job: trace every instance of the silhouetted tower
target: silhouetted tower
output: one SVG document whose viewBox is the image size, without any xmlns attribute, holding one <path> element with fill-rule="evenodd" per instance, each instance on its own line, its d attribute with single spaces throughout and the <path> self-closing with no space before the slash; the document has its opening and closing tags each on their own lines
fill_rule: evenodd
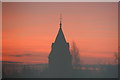
<svg viewBox="0 0 120 80">
<path fill-rule="evenodd" d="M 70 53 L 69 47 L 69 43 L 67 43 L 64 35 L 62 29 L 62 19 L 60 16 L 60 26 L 59 31 L 57 35 L 56 39 L 54 43 L 53 42 L 51 48 L 52 46 L 52 48 L 48 58 L 49 60 L 49 69 L 53 71 L 58 72 L 60 73 L 61 71 L 61 73 L 69 71 L 72 69 L 72 57 Z"/>
</svg>

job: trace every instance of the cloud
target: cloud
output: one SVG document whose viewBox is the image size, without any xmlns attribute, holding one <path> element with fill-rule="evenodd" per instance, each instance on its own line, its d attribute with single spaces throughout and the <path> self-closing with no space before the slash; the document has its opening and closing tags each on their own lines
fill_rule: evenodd
<svg viewBox="0 0 120 80">
<path fill-rule="evenodd" d="M 0 61 L 1 62 L 4 64 L 7 63 L 22 63 L 24 62 L 20 62 L 8 61 Z"/>
<path fill-rule="evenodd" d="M 110 51 L 99 51 L 91 50 L 85 49 L 87 50 L 80 50 L 80 52 L 83 52 L 94 53 L 107 54 L 112 54 L 116 52 Z"/>
<path fill-rule="evenodd" d="M 19 57 L 30 56 L 33 54 L 20 54 L 18 55 L 10 55 L 8 56 Z"/>
<path fill-rule="evenodd" d="M 49 54 L 43 53 L 29 52 L 31 53 L 20 54 L 16 54 L 6 55 L 6 56 L 19 57 L 29 57 L 27 56 L 34 57 L 46 57 L 47 59 L 48 55 Z"/>
</svg>

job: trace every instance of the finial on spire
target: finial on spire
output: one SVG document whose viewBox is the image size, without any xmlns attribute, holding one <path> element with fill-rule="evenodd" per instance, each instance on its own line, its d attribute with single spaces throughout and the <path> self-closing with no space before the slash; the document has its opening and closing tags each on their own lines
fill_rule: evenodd
<svg viewBox="0 0 120 80">
<path fill-rule="evenodd" d="M 60 14 L 60 29 L 62 26 L 62 14 Z"/>
</svg>

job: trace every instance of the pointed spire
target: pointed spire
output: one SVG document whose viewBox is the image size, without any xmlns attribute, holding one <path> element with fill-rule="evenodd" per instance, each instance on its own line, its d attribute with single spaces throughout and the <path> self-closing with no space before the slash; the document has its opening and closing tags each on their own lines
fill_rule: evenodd
<svg viewBox="0 0 120 80">
<path fill-rule="evenodd" d="M 62 14 L 60 14 L 60 29 L 62 26 Z"/>
<path fill-rule="evenodd" d="M 60 13 L 60 26 L 56 39 L 55 38 L 55 43 L 58 43 L 56 42 L 61 43 L 66 43 L 66 40 L 64 34 L 62 30 L 62 15 Z"/>
</svg>

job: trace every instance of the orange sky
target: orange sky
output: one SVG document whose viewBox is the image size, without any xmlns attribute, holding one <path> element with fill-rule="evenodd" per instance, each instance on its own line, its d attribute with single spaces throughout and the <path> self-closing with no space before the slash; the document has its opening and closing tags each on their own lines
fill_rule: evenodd
<svg viewBox="0 0 120 80">
<path fill-rule="evenodd" d="M 6 61 L 17 61 L 29 63 L 47 63 L 47 58 L 51 49 L 51 45 L 54 41 L 58 32 L 59 26 L 59 21 L 60 13 L 62 13 L 62 17 L 63 31 L 65 35 L 66 39 L 70 44 L 71 46 L 72 41 L 75 41 L 80 51 L 80 52 L 82 63 L 87 64 L 113 64 L 114 60 L 113 57 L 115 52 L 118 52 L 118 10 L 117 3 L 87 3 L 45 3 L 41 2 L 35 3 L 26 3 L 28 2 L 20 3 L 7 3 L 3 2 L 2 6 L 3 14 L 2 12 L 3 19 L 2 17 L 3 23 L 3 40 L 2 38 L 3 47 L 2 45 L 3 51 L 3 60 Z"/>
</svg>

